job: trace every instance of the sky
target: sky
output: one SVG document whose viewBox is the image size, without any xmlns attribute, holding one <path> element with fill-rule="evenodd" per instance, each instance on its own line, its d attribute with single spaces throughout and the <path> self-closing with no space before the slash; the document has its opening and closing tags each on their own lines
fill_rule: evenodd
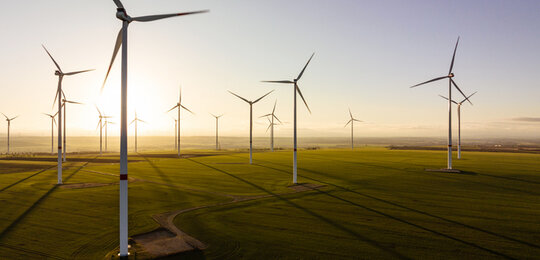
<svg viewBox="0 0 540 260">
<path fill-rule="evenodd" d="M 455 82 L 468 94 L 478 91 L 469 104 L 462 106 L 462 133 L 464 137 L 538 138 L 540 130 L 540 82 L 537 77 L 540 66 L 540 1 L 430 1 L 280 0 L 267 1 L 238 0 L 123 0 L 124 5 L 131 16 L 210 9 L 209 13 L 168 19 L 150 23 L 131 23 L 129 30 L 128 99 L 129 122 L 136 112 L 148 124 L 139 124 L 139 135 L 174 135 L 174 113 L 165 113 L 177 103 L 179 86 L 182 86 L 183 104 L 196 114 L 182 111 L 181 125 L 182 135 L 198 136 L 215 134 L 215 121 L 209 113 L 224 114 L 220 122 L 221 135 L 244 136 L 249 134 L 249 105 L 227 92 L 232 91 L 252 101 L 273 89 L 272 94 L 254 105 L 254 135 L 266 136 L 267 121 L 259 116 L 270 113 L 277 99 L 276 115 L 285 123 L 276 127 L 276 136 L 292 136 L 292 86 L 262 83 L 261 80 L 291 80 L 297 76 L 311 54 L 316 53 L 298 85 L 312 110 L 311 115 L 299 99 L 298 108 L 299 136 L 348 136 L 351 130 L 343 126 L 349 120 L 348 107 L 362 123 L 355 124 L 355 136 L 360 137 L 443 137 L 447 135 L 448 105 L 438 94 L 448 96 L 447 80 L 411 89 L 412 85 L 447 74 L 456 38 L 461 37 L 454 66 Z M 63 87 L 68 99 L 86 104 L 67 106 L 68 135 L 98 135 L 96 104 L 119 123 L 120 97 L 120 58 L 116 62 L 102 94 L 100 90 L 121 23 L 115 16 L 116 8 L 112 0 L 54 0 L 6 1 L 0 11 L 0 33 L 2 40 L 0 51 L 0 111 L 10 117 L 20 115 L 11 125 L 12 135 L 50 135 L 50 120 L 41 113 L 54 113 L 52 105 L 57 84 L 54 65 L 40 45 L 45 45 L 64 71 L 91 69 L 95 71 L 64 78 Z M 109 134 L 120 135 L 118 126 L 110 125 Z M 0 124 L 0 135 L 5 135 L 7 123 Z M 454 129 L 457 123 L 454 105 Z M 460 98 L 454 90 L 453 97 Z"/>
</svg>

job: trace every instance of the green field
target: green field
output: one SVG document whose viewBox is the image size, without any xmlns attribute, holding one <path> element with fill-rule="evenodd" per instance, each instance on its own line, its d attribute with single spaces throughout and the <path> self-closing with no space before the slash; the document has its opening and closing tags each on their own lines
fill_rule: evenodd
<svg viewBox="0 0 540 260">
<path fill-rule="evenodd" d="M 460 174 L 425 172 L 424 168 L 440 168 L 446 165 L 445 152 L 392 150 L 381 148 L 361 148 L 354 151 L 325 149 L 299 151 L 299 182 L 325 185 L 321 188 L 300 192 L 291 189 L 292 151 L 254 153 L 254 165 L 247 164 L 249 155 L 245 153 L 215 153 L 208 151 L 188 152 L 210 155 L 183 159 L 165 158 L 164 153 L 144 153 L 130 157 L 129 174 L 133 180 L 129 185 L 129 224 L 131 236 L 151 231 L 159 227 L 151 215 L 208 205 L 209 207 L 182 213 L 173 222 L 183 231 L 208 245 L 206 250 L 188 256 L 195 258 L 248 258 L 252 259 L 299 258 L 337 259 L 368 258 L 540 258 L 540 154 L 463 153 L 464 159 L 455 161 L 455 167 L 464 171 Z M 65 185 L 56 186 L 55 161 L 0 160 L 0 258 L 11 259 L 43 258 L 60 259 L 101 259 L 118 246 L 118 164 L 114 163 L 115 156 L 80 155 L 67 163 L 64 174 Z M 232 203 L 233 198 L 254 198 Z M 144 258 L 144 252 L 138 252 L 139 258 Z"/>
</svg>

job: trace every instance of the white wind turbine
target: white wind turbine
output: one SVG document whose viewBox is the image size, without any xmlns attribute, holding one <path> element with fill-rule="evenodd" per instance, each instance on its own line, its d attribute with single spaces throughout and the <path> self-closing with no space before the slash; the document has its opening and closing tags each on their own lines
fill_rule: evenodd
<svg viewBox="0 0 540 260">
<path fill-rule="evenodd" d="M 177 148 L 177 144 L 178 142 L 177 137 L 178 121 L 177 119 L 171 116 L 171 119 L 175 120 L 174 121 L 174 128 L 175 126 L 174 135 L 174 149 L 176 152 Z"/>
<path fill-rule="evenodd" d="M 67 117 L 66 108 L 68 103 L 71 104 L 78 104 L 82 105 L 83 103 L 67 100 L 63 91 L 62 92 L 63 97 L 64 95 L 64 99 L 62 99 L 62 105 L 64 109 L 64 113 L 63 131 L 63 162 L 67 161 L 66 160 L 66 153 L 67 147 L 66 142 L 67 132 L 66 128 L 67 124 Z"/>
<path fill-rule="evenodd" d="M 293 154 L 293 183 L 297 185 L 297 110 L 296 101 L 297 93 L 299 94 L 307 108 L 310 113 L 311 112 L 298 86 L 298 81 L 301 77 L 314 55 L 314 52 L 300 73 L 297 78 L 292 81 L 288 80 L 276 81 L 262 81 L 264 82 L 271 83 L 292 84 L 294 85 L 293 96 L 293 102 L 294 106 L 293 111 L 293 116 L 294 120 L 293 125 L 293 141 L 294 145 Z"/>
<path fill-rule="evenodd" d="M 113 124 L 117 124 L 114 122 L 108 121 L 108 119 L 105 119 L 104 125 L 105 131 L 105 152 L 108 152 L 108 125 Z M 107 117 L 105 118 L 109 118 L 111 117 Z"/>
<path fill-rule="evenodd" d="M 57 184 L 62 184 L 62 81 L 64 76 L 69 76 L 90 71 L 93 70 L 87 70 L 79 71 L 64 73 L 58 64 L 51 55 L 46 48 L 42 44 L 42 46 L 55 65 L 57 69 L 55 72 L 55 75 L 58 76 L 58 85 L 56 94 L 53 103 L 53 107 L 58 98 L 58 110 L 57 115 L 58 113 L 58 164 Z"/>
<path fill-rule="evenodd" d="M 458 123 L 458 159 L 461 159 L 461 123 L 460 114 L 461 106 L 464 102 L 469 100 L 470 96 L 471 97 L 478 92 L 474 92 L 474 93 L 470 95 L 465 99 L 458 103 L 453 100 L 451 100 L 451 102 L 457 105 Z M 448 98 L 441 95 L 438 95 L 441 97 L 447 100 L 448 100 Z M 471 104 L 472 106 L 472 102 L 469 101 Z"/>
<path fill-rule="evenodd" d="M 18 116 L 12 118 L 8 118 L 5 114 L 2 113 L 6 119 L 7 123 L 7 154 L 11 153 L 10 152 L 10 129 L 11 121 L 12 121 L 18 117 Z"/>
<path fill-rule="evenodd" d="M 119 252 L 120 257 L 128 257 L 128 188 L 127 175 L 128 171 L 127 156 L 127 101 L 127 55 L 128 25 L 132 22 L 148 22 L 172 17 L 207 12 L 203 11 L 180 13 L 134 17 L 129 16 L 126 11 L 120 0 L 113 0 L 117 8 L 116 17 L 122 21 L 122 27 L 118 34 L 115 45 L 109 68 L 106 75 L 102 88 L 103 88 L 120 47 L 122 46 L 121 98 L 121 113 L 120 128 L 121 128 L 120 141 L 120 216 L 119 220 L 120 224 L 119 235 L 120 239 Z"/>
<path fill-rule="evenodd" d="M 269 123 L 269 128 L 271 131 L 271 150 L 273 153 L 274 149 L 274 126 L 278 124 L 274 123 L 274 119 L 276 119 L 281 125 L 282 123 L 279 119 L 275 114 L 276 104 L 277 106 L 277 100 L 276 100 L 273 108 L 272 113 L 261 116 L 262 117 L 267 117 L 270 122 Z M 268 131 L 268 130 L 269 129 L 265 130 Z"/>
<path fill-rule="evenodd" d="M 215 143 L 216 148 L 214 149 L 219 150 L 219 147 L 218 132 L 219 118 L 223 116 L 223 114 L 218 116 L 217 116 L 213 114 L 211 114 L 214 118 L 215 116 L 216 122 L 216 130 L 215 139 L 216 145 Z"/>
<path fill-rule="evenodd" d="M 57 113 L 56 113 L 53 115 L 45 113 L 42 113 L 45 115 L 51 118 L 51 154 L 55 153 L 54 152 L 54 126 L 56 123 L 55 116 L 56 118 Z"/>
<path fill-rule="evenodd" d="M 96 107 L 97 112 L 98 110 L 99 117 L 99 121 L 97 126 L 96 129 L 99 128 L 100 132 L 100 155 L 102 155 L 103 149 L 102 150 L 103 146 L 103 132 L 102 132 L 104 125 L 104 118 L 106 121 L 106 118 L 110 118 L 110 116 L 103 115 L 97 106 Z"/>
<path fill-rule="evenodd" d="M 451 92 L 453 84 L 456 88 L 465 98 L 468 101 L 467 97 L 461 90 L 457 85 L 453 79 L 454 75 L 453 70 L 455 56 L 459 41 L 459 36 L 458 38 L 455 47 L 449 71 L 447 76 L 444 76 L 432 79 L 415 85 L 410 87 L 413 88 L 425 84 L 436 81 L 444 79 L 449 79 L 448 94 L 449 97 L 448 106 L 448 150 L 447 169 L 450 170 L 452 169 L 452 133 L 451 128 L 452 116 L 451 118 L 452 111 L 451 113 L 452 102 L 450 101 L 452 97 Z"/>
<path fill-rule="evenodd" d="M 274 91 L 274 89 L 266 94 L 254 101 L 249 101 L 246 99 L 230 91 L 229 92 L 233 95 L 248 103 L 250 106 L 250 164 L 252 164 L 252 138 L 253 120 L 253 111 L 252 106 L 259 101 Z"/>
<path fill-rule="evenodd" d="M 135 111 L 135 116 L 134 121 L 133 119 L 130 123 L 130 125 L 134 123 L 135 131 L 135 153 L 137 153 L 137 146 L 138 130 L 137 126 L 138 124 L 136 123 L 140 122 L 147 123 L 143 120 L 139 119 L 136 112 Z"/>
<path fill-rule="evenodd" d="M 354 149 L 354 122 L 364 122 L 360 120 L 354 118 L 350 109 L 349 107 L 349 111 L 350 119 L 346 124 L 344 127 L 346 127 L 350 122 L 351 126 L 351 149 Z"/>
<path fill-rule="evenodd" d="M 182 104 L 182 98 L 181 89 L 180 87 L 179 94 L 179 100 L 175 106 L 173 106 L 170 110 L 166 111 L 169 112 L 177 108 L 178 117 L 177 124 L 177 147 L 176 145 L 178 157 L 180 158 L 180 128 L 181 110 L 182 108 L 191 113 L 194 114 L 194 113 L 183 105 Z"/>
</svg>

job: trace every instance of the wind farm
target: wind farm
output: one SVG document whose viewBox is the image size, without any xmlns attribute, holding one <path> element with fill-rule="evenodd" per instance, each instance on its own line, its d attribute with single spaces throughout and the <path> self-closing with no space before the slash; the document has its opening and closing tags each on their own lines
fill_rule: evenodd
<svg viewBox="0 0 540 260">
<path fill-rule="evenodd" d="M 537 32 L 539 2 L 499 3 L 442 1 L 397 2 L 314 1 L 307 3 L 284 1 L 167 1 L 113 0 L 77 3 L 61 0 L 54 3 L 6 2 L 0 34 L 5 38 L 0 49 L 0 111 L 6 123 L 0 130 L 0 259 L 479 259 L 537 259 L 540 254 L 538 215 L 540 211 L 540 107 L 537 101 L 540 89 L 534 75 L 538 68 L 540 36 Z M 65 73 L 64 68 L 83 68 Z"/>
</svg>

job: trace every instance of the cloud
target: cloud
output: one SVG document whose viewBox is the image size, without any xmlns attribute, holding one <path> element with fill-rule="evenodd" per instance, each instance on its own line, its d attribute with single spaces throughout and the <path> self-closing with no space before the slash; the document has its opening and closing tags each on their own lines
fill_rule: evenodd
<svg viewBox="0 0 540 260">
<path fill-rule="evenodd" d="M 519 117 L 517 118 L 512 118 L 513 121 L 527 122 L 531 122 L 540 123 L 540 117 Z"/>
</svg>

